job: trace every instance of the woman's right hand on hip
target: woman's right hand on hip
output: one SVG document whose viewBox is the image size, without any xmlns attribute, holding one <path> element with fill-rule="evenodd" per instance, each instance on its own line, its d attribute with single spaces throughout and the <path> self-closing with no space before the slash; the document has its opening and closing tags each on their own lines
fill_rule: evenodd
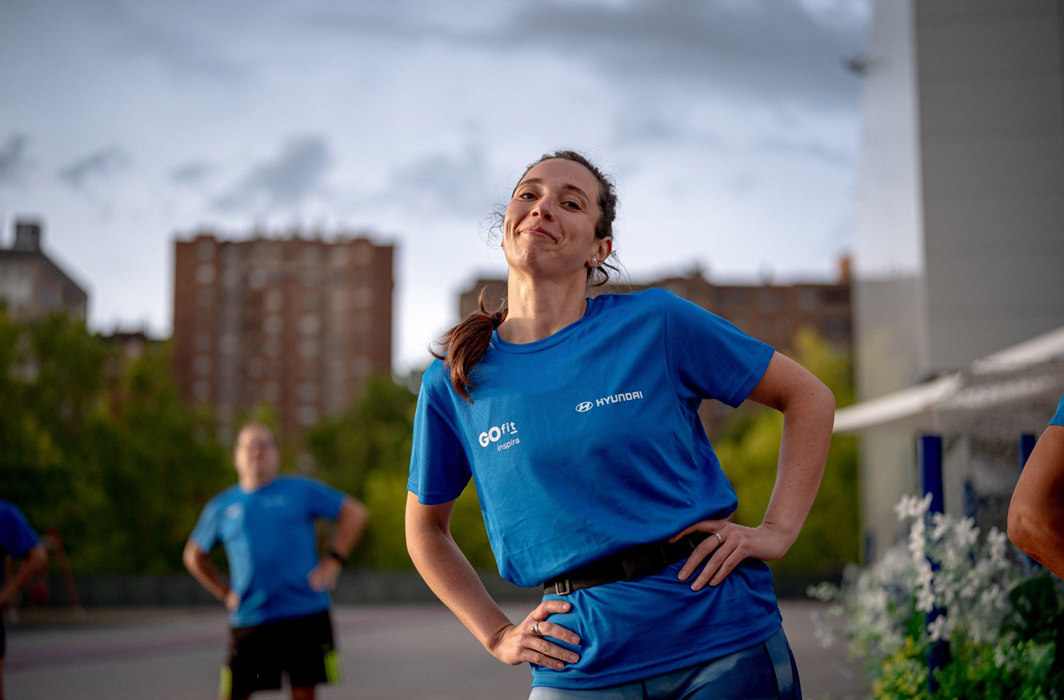
<svg viewBox="0 0 1064 700">
<path fill-rule="evenodd" d="M 521 623 L 504 627 L 495 636 L 488 650 L 499 660 L 510 665 L 516 665 L 527 662 L 554 669 L 560 670 L 568 663 L 576 663 L 580 657 L 573 652 L 549 641 L 543 637 L 549 637 L 575 645 L 580 643 L 579 637 L 572 631 L 546 620 L 552 614 L 569 612 L 572 606 L 567 602 L 552 599 L 544 601 L 531 612 Z M 539 631 L 539 635 L 534 632 L 534 628 Z"/>
</svg>

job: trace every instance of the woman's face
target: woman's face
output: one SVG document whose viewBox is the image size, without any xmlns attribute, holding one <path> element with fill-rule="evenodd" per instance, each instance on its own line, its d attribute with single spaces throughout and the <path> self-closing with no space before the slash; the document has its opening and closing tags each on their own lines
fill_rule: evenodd
<svg viewBox="0 0 1064 700">
<path fill-rule="evenodd" d="M 608 257 L 612 244 L 610 240 L 595 238 L 595 227 L 600 215 L 598 204 L 599 184 L 595 176 L 582 165 L 565 159 L 550 159 L 537 164 L 524 177 L 515 190 L 507 208 L 504 221 L 503 248 L 510 266 L 539 276 L 560 277 L 577 274 L 586 275 L 585 268 L 593 257 L 600 261 Z"/>
</svg>

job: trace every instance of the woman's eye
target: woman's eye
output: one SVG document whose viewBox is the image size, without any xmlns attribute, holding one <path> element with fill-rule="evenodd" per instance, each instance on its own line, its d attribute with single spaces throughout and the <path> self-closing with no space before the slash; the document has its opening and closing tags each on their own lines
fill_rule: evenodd
<svg viewBox="0 0 1064 700">
<path fill-rule="evenodd" d="M 522 199 L 526 200 L 532 198 L 534 198 L 534 195 L 530 192 L 525 192 L 518 195 L 518 199 Z"/>
</svg>

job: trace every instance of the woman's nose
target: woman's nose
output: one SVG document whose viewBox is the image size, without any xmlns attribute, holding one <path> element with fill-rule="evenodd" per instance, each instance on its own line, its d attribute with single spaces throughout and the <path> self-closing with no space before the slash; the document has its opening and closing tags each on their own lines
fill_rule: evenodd
<svg viewBox="0 0 1064 700">
<path fill-rule="evenodd" d="M 544 199 L 539 201 L 531 212 L 533 216 L 538 216 L 550 222 L 553 218 L 553 215 L 549 206 L 546 200 Z"/>
</svg>

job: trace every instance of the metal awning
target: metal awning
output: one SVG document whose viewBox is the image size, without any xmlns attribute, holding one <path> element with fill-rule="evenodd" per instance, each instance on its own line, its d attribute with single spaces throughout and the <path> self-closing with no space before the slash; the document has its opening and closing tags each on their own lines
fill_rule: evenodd
<svg viewBox="0 0 1064 700">
<path fill-rule="evenodd" d="M 838 410 L 835 419 L 834 433 L 856 433 L 871 430 L 899 430 L 909 432 L 963 433 L 1007 437 L 1044 427 L 1064 389 L 1064 327 L 990 355 L 973 363 L 967 370 L 948 374 L 920 384 Z"/>
</svg>

